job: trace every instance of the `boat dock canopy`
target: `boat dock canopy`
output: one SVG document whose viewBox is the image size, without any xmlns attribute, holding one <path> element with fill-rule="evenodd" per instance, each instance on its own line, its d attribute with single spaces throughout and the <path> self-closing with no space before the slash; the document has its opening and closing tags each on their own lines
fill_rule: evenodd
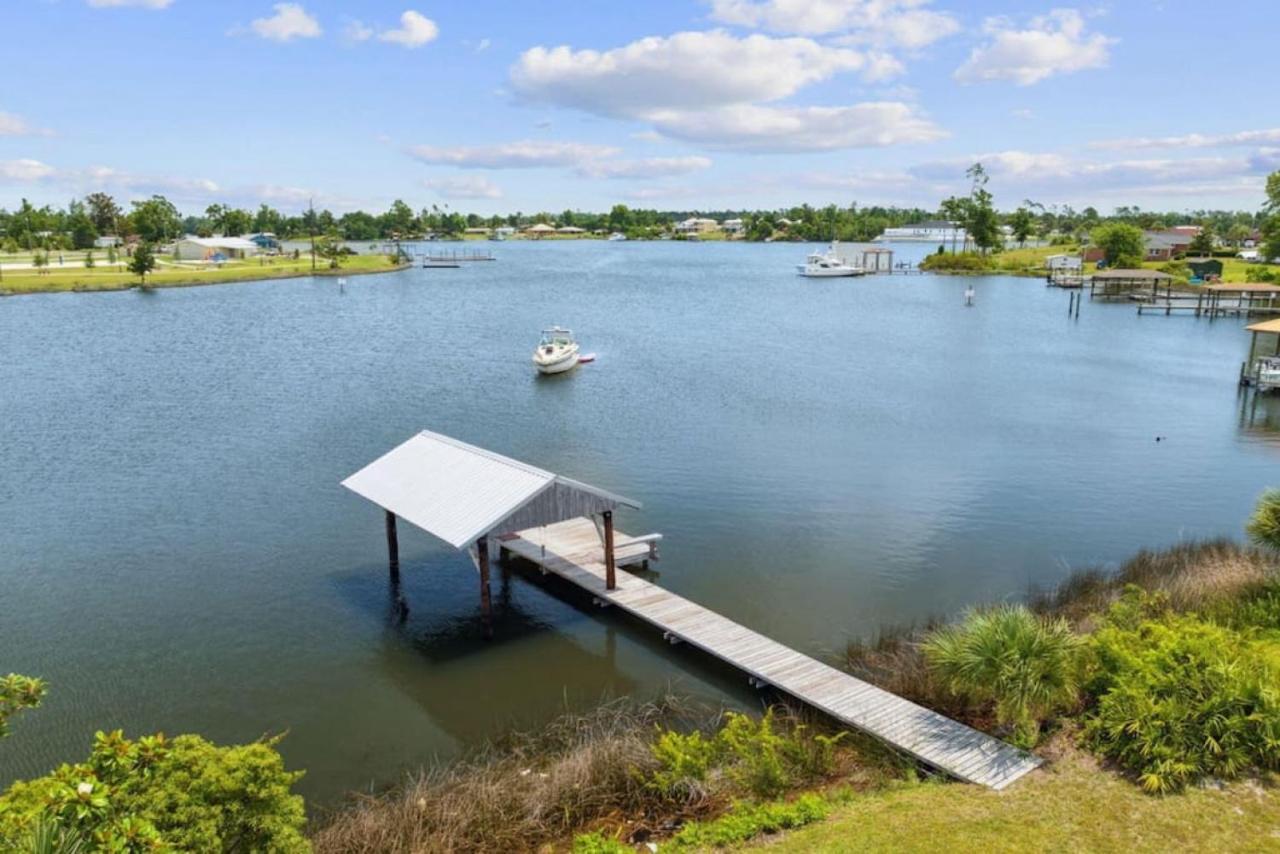
<svg viewBox="0 0 1280 854">
<path fill-rule="evenodd" d="M 1280 318 L 1255 323 L 1247 326 L 1245 330 L 1257 333 L 1273 333 L 1280 334 Z"/>
<path fill-rule="evenodd" d="M 343 486 L 460 550 L 487 536 L 554 523 L 581 516 L 591 516 L 624 506 L 639 509 L 638 502 L 430 431 L 423 431 L 344 480 Z"/>
</svg>

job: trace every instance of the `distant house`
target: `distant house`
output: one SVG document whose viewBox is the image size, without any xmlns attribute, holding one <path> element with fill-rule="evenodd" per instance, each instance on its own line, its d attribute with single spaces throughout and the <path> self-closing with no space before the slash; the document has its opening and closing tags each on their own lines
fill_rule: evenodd
<svg viewBox="0 0 1280 854">
<path fill-rule="evenodd" d="M 964 243 L 967 237 L 965 229 L 957 224 L 949 221 L 936 220 L 920 222 L 897 227 L 886 228 L 876 240 L 887 242 L 909 242 L 948 243 L 953 242 Z"/>
<path fill-rule="evenodd" d="M 563 226 L 555 229 L 556 233 L 566 235 L 574 235 L 586 233 L 586 229 L 572 226 Z"/>
<path fill-rule="evenodd" d="M 1251 249 L 1260 246 L 1263 241 L 1260 230 L 1254 230 L 1241 243 L 1241 248 Z"/>
<path fill-rule="evenodd" d="M 254 241 L 238 237 L 216 237 L 210 238 L 184 237 L 175 242 L 174 249 L 175 260 L 192 260 L 203 261 L 225 259 L 242 259 L 259 254 L 260 248 Z"/>
<path fill-rule="evenodd" d="M 526 234 L 535 238 L 540 238 L 550 234 L 554 234 L 556 230 L 554 227 L 545 223 L 538 223 L 524 229 Z"/>
<path fill-rule="evenodd" d="M 675 232 L 679 234 L 699 234 L 711 232 L 720 228 L 720 223 L 713 219 L 692 217 L 674 225 Z"/>
<path fill-rule="evenodd" d="M 512 236 L 516 233 L 516 228 L 509 226 L 501 226 L 493 230 L 493 237 L 500 239 L 506 239 Z"/>
<path fill-rule="evenodd" d="M 252 241 L 262 250 L 270 251 L 280 249 L 280 242 L 274 233 L 266 232 L 244 235 L 245 239 Z"/>
<path fill-rule="evenodd" d="M 1082 270 L 1084 261 L 1081 256 L 1068 254 L 1054 254 L 1046 257 L 1045 262 L 1046 269 L 1060 271 L 1073 271 L 1078 272 Z"/>
<path fill-rule="evenodd" d="M 1105 260 L 1106 254 L 1104 248 L 1097 246 L 1087 246 L 1082 253 L 1082 258 L 1085 263 L 1099 263 Z"/>
<path fill-rule="evenodd" d="M 1257 262 L 1261 260 L 1259 250 L 1254 248 L 1244 249 L 1237 253 L 1237 257 L 1244 261 L 1253 262 Z"/>
<path fill-rule="evenodd" d="M 469 227 L 464 229 L 464 234 L 480 236 L 488 236 L 490 233 L 490 229 L 486 227 Z"/>
<path fill-rule="evenodd" d="M 1163 231 L 1149 231 L 1144 233 L 1144 241 L 1146 249 L 1145 260 L 1152 261 L 1167 261 L 1179 255 L 1185 254 L 1195 234 L 1189 234 L 1184 231 L 1170 229 Z"/>
<path fill-rule="evenodd" d="M 741 235 L 745 230 L 745 222 L 740 218 L 726 219 L 722 224 L 722 228 L 725 233 L 732 236 Z"/>
<path fill-rule="evenodd" d="M 102 249 L 118 247 L 122 245 L 123 241 L 120 237 L 113 235 L 104 235 L 97 237 L 94 241 L 94 247 Z"/>
</svg>

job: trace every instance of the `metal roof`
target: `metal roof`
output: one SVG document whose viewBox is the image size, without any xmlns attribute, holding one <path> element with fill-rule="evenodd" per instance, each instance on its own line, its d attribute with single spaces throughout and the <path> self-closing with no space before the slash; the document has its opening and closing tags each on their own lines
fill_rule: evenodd
<svg viewBox="0 0 1280 854">
<path fill-rule="evenodd" d="M 431 431 L 423 431 L 344 480 L 342 485 L 457 548 L 464 548 L 486 535 L 553 522 L 612 509 L 620 505 L 639 508 L 640 503 Z"/>
<path fill-rule="evenodd" d="M 1246 327 L 1246 330 L 1253 332 L 1272 333 L 1280 333 L 1280 319 L 1273 319 L 1252 324 Z"/>
</svg>

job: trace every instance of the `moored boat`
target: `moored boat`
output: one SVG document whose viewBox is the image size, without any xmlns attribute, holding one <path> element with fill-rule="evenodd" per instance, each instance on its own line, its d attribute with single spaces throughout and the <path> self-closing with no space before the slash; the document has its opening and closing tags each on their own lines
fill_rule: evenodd
<svg viewBox="0 0 1280 854">
<path fill-rule="evenodd" d="M 532 357 L 533 364 L 540 373 L 553 374 L 567 371 L 578 365 L 579 355 L 579 346 L 574 337 L 572 331 L 556 326 L 542 332 L 542 337 Z"/>
<path fill-rule="evenodd" d="M 851 264 L 838 253 L 838 244 L 834 241 L 825 252 L 816 252 L 807 256 L 805 263 L 797 266 L 798 275 L 813 278 L 840 277 L 848 277 L 861 275 L 865 272 L 859 267 Z"/>
</svg>

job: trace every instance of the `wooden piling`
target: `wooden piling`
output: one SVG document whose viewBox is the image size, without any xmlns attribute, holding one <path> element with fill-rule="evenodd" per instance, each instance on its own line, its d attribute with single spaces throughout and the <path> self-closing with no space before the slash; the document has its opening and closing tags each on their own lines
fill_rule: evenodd
<svg viewBox="0 0 1280 854">
<path fill-rule="evenodd" d="M 493 633 L 492 626 L 490 583 L 490 572 L 488 546 L 488 538 L 486 536 L 479 539 L 476 544 L 480 586 L 481 608 L 486 638 L 491 638 Z"/>
<path fill-rule="evenodd" d="M 385 524 L 389 558 L 389 569 L 392 582 L 398 582 L 400 577 L 399 568 L 397 523 L 395 514 L 390 511 L 385 511 Z"/>
<path fill-rule="evenodd" d="M 612 511 L 604 511 L 602 514 L 603 518 L 604 540 L 604 559 L 606 571 L 606 590 L 614 590 L 616 586 L 616 576 L 613 517 Z"/>
</svg>

